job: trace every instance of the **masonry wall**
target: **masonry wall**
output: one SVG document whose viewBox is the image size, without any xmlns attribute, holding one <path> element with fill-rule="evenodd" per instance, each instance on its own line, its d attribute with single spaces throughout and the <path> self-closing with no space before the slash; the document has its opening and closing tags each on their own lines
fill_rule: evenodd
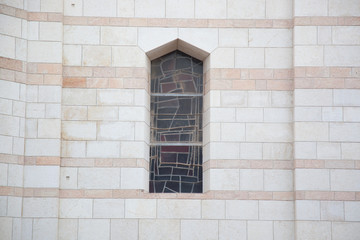
<svg viewBox="0 0 360 240">
<path fill-rule="evenodd" d="M 360 234 L 360 78 L 360 1 L 356 0 L 210 0 L 109 0 L 105 1 L 85 0 L 0 0 L 0 202 L 0 233 L 1 239 L 213 239 L 333 239 L 356 239 Z M 204 194 L 148 194 L 150 111 L 149 84 L 150 60 L 177 49 L 204 61 L 204 141 L 203 151 Z"/>
</svg>

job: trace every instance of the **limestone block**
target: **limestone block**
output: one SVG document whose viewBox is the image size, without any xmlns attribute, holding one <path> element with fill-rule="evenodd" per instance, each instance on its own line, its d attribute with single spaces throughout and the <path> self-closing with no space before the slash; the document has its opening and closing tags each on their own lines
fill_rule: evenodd
<svg viewBox="0 0 360 240">
<path fill-rule="evenodd" d="M 247 226 L 246 221 L 232 220 L 220 220 L 219 223 L 219 240 L 225 240 L 229 239 L 238 240 L 245 240 L 247 235 Z"/>
<path fill-rule="evenodd" d="M 0 115 L 0 134 L 11 136 L 19 136 L 19 125 L 20 119 L 17 117 L 10 116 L 4 115 Z"/>
<path fill-rule="evenodd" d="M 194 0 L 166 0 L 166 18 L 194 18 L 194 12 L 195 14 L 194 8 L 195 8 L 194 4 Z"/>
<path fill-rule="evenodd" d="M 293 114 L 292 109 L 288 108 L 265 108 L 264 111 L 264 122 L 279 122 L 277 123 L 286 122 L 292 122 L 293 120 Z"/>
<path fill-rule="evenodd" d="M 330 171 L 331 181 L 331 190 L 334 191 L 359 191 L 360 189 L 360 171 L 356 170 L 349 170 L 335 169 Z"/>
<path fill-rule="evenodd" d="M 253 28 L 249 29 L 249 46 L 252 47 L 292 47 L 292 30 L 288 29 L 262 29 Z"/>
<path fill-rule="evenodd" d="M 296 209 L 296 219 L 299 220 L 320 220 L 320 201 L 306 200 L 296 200 L 296 205 L 295 203 Z"/>
<path fill-rule="evenodd" d="M 280 160 L 288 160 L 292 159 L 293 146 L 289 143 L 264 143 L 263 146 L 263 159 Z"/>
<path fill-rule="evenodd" d="M 13 138 L 11 137 L 4 136 L 0 136 L 0 153 L 10 154 L 12 153 L 13 143 Z"/>
<path fill-rule="evenodd" d="M 333 101 L 333 94 L 332 90 L 328 89 L 297 89 L 293 92 L 295 92 L 295 99 L 294 99 L 296 106 L 331 106 Z M 336 95 L 336 91 L 335 94 L 335 99 L 337 99 Z M 338 92 L 339 94 L 337 95 L 340 95 L 340 92 Z"/>
<path fill-rule="evenodd" d="M 333 43 L 337 45 L 359 45 L 360 43 L 360 27 L 358 26 L 333 26 L 332 29 Z"/>
<path fill-rule="evenodd" d="M 284 69 L 290 68 L 293 66 L 292 61 L 293 59 L 292 48 L 266 48 L 265 51 L 265 68 L 274 68 L 281 69 L 286 68 Z"/>
<path fill-rule="evenodd" d="M 291 201 L 259 201 L 259 218 L 262 220 L 293 220 L 294 218 L 294 203 Z"/>
<path fill-rule="evenodd" d="M 58 188 L 59 186 L 59 179 L 60 171 L 59 166 L 25 166 L 24 169 L 24 187 L 37 188 Z"/>
<path fill-rule="evenodd" d="M 271 97 L 271 92 L 269 91 L 250 91 L 252 92 L 248 92 L 248 106 L 251 107 L 269 107 L 271 103 L 270 99 Z"/>
<path fill-rule="evenodd" d="M 62 124 L 62 138 L 66 140 L 95 140 L 96 138 L 96 122 L 82 121 L 63 121 Z"/>
<path fill-rule="evenodd" d="M 139 220 L 139 239 L 155 240 L 159 239 L 163 239 L 176 240 L 180 239 L 180 220 L 164 220 L 160 219 L 152 220 L 143 219 Z"/>
<path fill-rule="evenodd" d="M 262 191 L 263 189 L 264 182 L 263 174 L 263 170 L 261 169 L 240 169 L 240 190 L 245 191 L 243 190 L 252 191 Z"/>
<path fill-rule="evenodd" d="M 323 142 L 319 142 L 318 144 L 317 142 L 317 158 L 320 159 L 340 159 L 341 155 L 341 152 L 340 143 Z"/>
<path fill-rule="evenodd" d="M 291 19 L 293 15 L 293 5 L 292 1 L 284 0 L 266 0 L 266 18 L 271 19 Z"/>
<path fill-rule="evenodd" d="M 344 121 L 349 122 L 360 122 L 360 107 L 345 107 L 344 110 Z"/>
<path fill-rule="evenodd" d="M 28 138 L 37 138 L 37 119 L 27 119 L 26 122 L 26 129 L 25 136 Z"/>
<path fill-rule="evenodd" d="M 88 120 L 117 120 L 119 112 L 118 107 L 102 106 L 89 106 L 88 109 L 88 117 L 87 115 Z"/>
<path fill-rule="evenodd" d="M 117 2 L 117 16 L 120 17 L 133 17 L 135 13 L 135 5 L 134 0 L 122 0 Z"/>
<path fill-rule="evenodd" d="M 25 102 L 15 101 L 12 102 L 13 108 L 13 116 L 24 117 L 25 117 L 25 112 L 26 106 Z"/>
<path fill-rule="evenodd" d="M 6 15 L 2 14 L 0 14 L 0 22 L 2 23 L 0 27 L 0 33 L 3 34 L 10 36 L 19 37 L 20 39 L 21 35 L 21 19 Z"/>
<path fill-rule="evenodd" d="M 360 203 L 358 202 L 344 202 L 345 206 L 345 221 L 359 221 L 360 219 Z"/>
<path fill-rule="evenodd" d="M 120 185 L 120 169 L 114 168 L 79 168 L 78 173 L 78 188 L 83 189 L 119 189 Z"/>
<path fill-rule="evenodd" d="M 16 43 L 15 41 L 16 47 L 16 51 L 15 53 L 16 59 L 24 61 L 26 61 L 27 57 L 27 41 L 23 39 L 16 39 Z"/>
<path fill-rule="evenodd" d="M 331 45 L 332 43 L 332 27 L 330 26 L 318 26 L 318 44 L 324 45 L 327 44 Z"/>
<path fill-rule="evenodd" d="M 26 139 L 25 142 L 25 155 L 28 156 L 59 156 L 60 154 L 60 140 L 58 139 Z"/>
<path fill-rule="evenodd" d="M 13 140 L 13 154 L 23 155 L 24 153 L 24 142 L 25 142 L 24 138 L 21 137 L 21 138 L 14 137 Z"/>
<path fill-rule="evenodd" d="M 337 106 L 360 106 L 360 90 L 356 89 L 334 89 L 334 105 Z"/>
<path fill-rule="evenodd" d="M 84 16 L 89 16 L 108 17 L 116 17 L 117 13 L 117 1 L 115 0 L 105 0 L 101 2 L 100 2 L 96 0 L 86 0 L 88 1 L 84 1 L 83 6 Z"/>
<path fill-rule="evenodd" d="M 147 67 L 147 57 L 143 51 L 138 47 L 128 46 L 121 46 L 116 47 L 112 47 L 112 64 L 113 66 L 124 67 Z"/>
<path fill-rule="evenodd" d="M 36 41 L 28 41 L 28 60 L 29 62 L 56 63 L 62 63 L 62 43 L 60 42 L 56 42 Z"/>
<path fill-rule="evenodd" d="M 249 123 L 248 125 L 247 123 L 246 133 L 246 137 L 247 141 L 256 142 L 291 142 L 292 140 L 292 128 L 291 124 L 283 123 Z"/>
<path fill-rule="evenodd" d="M 62 141 L 62 151 L 61 156 L 64 157 L 85 157 L 86 155 L 86 142 L 84 141 Z"/>
<path fill-rule="evenodd" d="M 322 46 L 294 46 L 294 66 L 323 66 L 324 64 L 324 47 Z M 328 54 L 326 50 L 325 49 L 325 53 Z M 326 64 L 324 65 L 328 66 L 330 65 Z M 326 61 L 326 56 L 325 58 L 325 63 Z"/>
<path fill-rule="evenodd" d="M 81 240 L 90 240 L 105 239 L 109 239 L 110 237 L 110 219 L 81 219 L 79 220 L 78 239 Z"/>
<path fill-rule="evenodd" d="M 38 138 L 60 138 L 61 130 L 60 119 L 39 119 L 38 122 Z"/>
<path fill-rule="evenodd" d="M 332 225 L 332 239 L 335 240 L 347 239 L 350 240 L 356 240 L 360 234 L 360 223 L 356 222 L 333 222 Z"/>
<path fill-rule="evenodd" d="M 11 240 L 12 238 L 12 218 L 0 218 L 0 236 L 5 240 Z"/>
<path fill-rule="evenodd" d="M 148 52 L 155 49 L 156 48 L 175 40 L 178 38 L 178 29 L 174 28 L 156 28 L 150 27 L 146 28 L 142 27 L 143 28 L 138 28 L 139 35 L 138 38 L 138 45 L 144 52 Z"/>
<path fill-rule="evenodd" d="M 319 0 L 315 1 L 311 0 L 295 0 L 294 5 L 294 15 L 297 16 L 327 16 L 328 14 L 328 1 L 326 0 Z"/>
<path fill-rule="evenodd" d="M 48 0 L 46 1 L 41 1 L 41 5 L 40 6 L 41 12 L 58 12 L 62 13 L 63 11 L 63 0 Z"/>
<path fill-rule="evenodd" d="M 32 232 L 33 228 L 32 223 L 33 225 L 33 219 L 29 219 L 23 218 L 21 220 L 21 237 L 25 240 L 32 240 Z"/>
<path fill-rule="evenodd" d="M 103 26 L 105 27 L 101 27 L 101 44 L 104 45 L 136 45 L 137 43 L 137 29 L 132 27 L 107 27 Z M 150 40 L 149 38 L 148 41 Z"/>
<path fill-rule="evenodd" d="M 43 198 L 24 198 L 23 201 L 23 217 L 37 217 L 44 218 L 42 217 L 57 218 L 58 216 L 59 204 L 59 200 L 56 198 L 47 198 L 41 197 Z"/>
<path fill-rule="evenodd" d="M 210 53 L 214 50 L 215 50 L 218 45 L 218 30 L 213 28 L 214 29 L 206 28 L 179 28 L 179 39 L 180 39 L 188 43 L 209 53 Z"/>
<path fill-rule="evenodd" d="M 24 9 L 24 2 L 20 0 L 2 0 L 2 4 L 7 5 L 5 6 L 10 6 L 15 8 Z"/>
<path fill-rule="evenodd" d="M 293 91 L 272 91 L 271 94 L 271 106 L 274 107 L 293 107 Z"/>
<path fill-rule="evenodd" d="M 325 169 L 296 169 L 294 175 L 295 173 L 295 189 L 299 191 L 304 190 L 309 191 L 310 190 L 319 191 L 329 191 L 330 189 L 330 184 L 329 180 L 330 174 L 329 170 Z M 316 182 L 318 184 L 313 184 Z"/>
<path fill-rule="evenodd" d="M 63 48 L 63 59 L 64 65 L 76 66 L 80 66 L 81 65 L 82 51 L 82 47 L 79 45 L 64 45 Z"/>
<path fill-rule="evenodd" d="M 221 106 L 224 107 L 243 107 L 247 106 L 247 92 L 243 91 L 220 91 L 221 97 Z M 213 106 L 212 103 L 211 106 Z M 215 98 L 214 101 L 215 103 Z"/>
<path fill-rule="evenodd" d="M 264 170 L 264 190 L 267 191 L 292 191 L 293 189 L 293 174 L 291 170 Z M 282 219 L 278 219 L 276 220 L 280 220 Z"/>
<path fill-rule="evenodd" d="M 34 219 L 33 226 L 33 239 L 36 240 L 46 239 L 51 240 L 57 240 L 58 232 L 58 219 L 44 218 L 42 219 Z"/>
<path fill-rule="evenodd" d="M 229 0 L 227 5 L 228 11 L 228 18 L 233 19 L 261 19 L 265 18 L 265 0 L 256 0 L 252 1 L 242 0 Z"/>
<path fill-rule="evenodd" d="M 210 143 L 210 158 L 213 159 L 239 159 L 240 155 L 240 145 L 237 143 L 233 143 L 217 142 L 214 142 Z"/>
<path fill-rule="evenodd" d="M 0 48 L 0 54 L 1 56 L 6 58 L 10 58 L 14 59 L 15 57 L 15 52 L 16 54 L 15 47 L 15 38 L 13 37 L 6 36 L 4 35 L 0 35 L 0 42 L 1 46 L 7 46 L 5 47 Z"/>
<path fill-rule="evenodd" d="M 123 89 L 101 89 L 97 90 L 97 103 L 100 105 L 117 105 L 115 106 L 122 105 L 132 105 L 134 101 L 134 92 L 133 90 Z"/>
<path fill-rule="evenodd" d="M 87 120 L 87 107 L 85 106 L 62 106 L 62 112 L 61 110 L 62 116 L 62 120 Z"/>
<path fill-rule="evenodd" d="M 76 219 L 59 219 L 59 240 L 77 240 L 78 222 L 78 220 Z"/>
<path fill-rule="evenodd" d="M 359 66 L 360 58 L 360 47 L 358 46 L 325 46 L 325 52 L 324 56 L 325 62 L 324 61 L 325 66 Z"/>
<path fill-rule="evenodd" d="M 111 222 L 111 240 L 119 239 L 128 240 L 138 239 L 138 220 L 126 219 L 112 219 Z"/>
<path fill-rule="evenodd" d="M 93 217 L 96 218 L 124 218 L 124 204 L 125 200 L 121 199 L 94 199 L 94 203 L 93 210 L 94 208 Z"/>
<path fill-rule="evenodd" d="M 12 113 L 13 105 L 12 107 L 13 101 L 5 99 L 0 99 L 0 114 L 4 114 L 11 115 Z"/>
<path fill-rule="evenodd" d="M 80 89 L 64 88 L 62 91 L 63 95 L 62 96 L 62 104 L 67 105 L 96 105 L 96 90 L 94 89 Z"/>
<path fill-rule="evenodd" d="M 0 171 L 1 175 L 0 180 L 0 185 L 3 186 L 7 186 L 7 182 L 8 168 L 8 164 L 0 163 Z"/>
<path fill-rule="evenodd" d="M 344 202 L 340 201 L 321 201 L 321 220 L 336 221 L 344 221 Z"/>
<path fill-rule="evenodd" d="M 294 222 L 292 221 L 274 221 L 274 239 L 279 240 L 286 240 L 295 239 L 295 229 Z"/>
<path fill-rule="evenodd" d="M 135 0 L 135 17 L 150 18 L 164 18 L 165 16 L 165 0 Z"/>
<path fill-rule="evenodd" d="M 232 219 L 253 220 L 257 220 L 258 218 L 258 201 L 248 200 L 226 200 L 226 219 Z"/>
<path fill-rule="evenodd" d="M 102 122 L 98 124 L 97 135 L 97 139 L 102 140 L 134 140 L 134 123 L 128 122 Z"/>
<path fill-rule="evenodd" d="M 333 141 L 353 142 L 358 142 L 360 139 L 360 123 L 330 123 L 330 140 Z"/>
<path fill-rule="evenodd" d="M 126 199 L 125 202 L 125 218 L 156 218 L 156 211 L 157 213 L 156 206 L 157 203 L 156 199 Z"/>
<path fill-rule="evenodd" d="M 158 200 L 157 213 L 157 217 L 160 218 L 176 218 L 185 219 L 200 218 L 201 216 L 201 201 L 199 200 L 185 200 L 165 199 L 160 199 Z"/>
<path fill-rule="evenodd" d="M 83 26 L 69 25 L 65 25 L 64 28 L 64 43 L 67 44 L 99 44 L 100 42 L 100 27 L 96 26 Z"/>
<path fill-rule="evenodd" d="M 21 165 L 13 164 L 9 164 L 8 169 L 8 174 L 7 179 L 8 177 L 7 184 L 8 186 L 21 187 L 23 186 L 23 166 Z M 6 176 L 5 173 L 4 175 Z"/>
<path fill-rule="evenodd" d="M 234 49 L 232 48 L 217 48 L 211 53 L 210 58 L 209 67 L 212 68 L 234 68 Z"/>
<path fill-rule="evenodd" d="M 235 68 L 263 68 L 265 65 L 265 53 L 264 48 L 236 48 L 235 51 Z"/>
<path fill-rule="evenodd" d="M 147 171 L 143 168 L 122 168 L 121 171 L 121 189 L 139 189 L 148 190 L 148 186 L 149 172 Z"/>
<path fill-rule="evenodd" d="M 247 47 L 248 45 L 248 31 L 247 29 L 235 28 L 222 28 L 220 29 L 219 30 L 219 46 L 222 47 Z"/>
<path fill-rule="evenodd" d="M 61 167 L 60 172 L 60 188 L 63 189 L 77 189 L 78 175 L 78 170 L 77 168 L 65 167 Z"/>
<path fill-rule="evenodd" d="M 296 122 L 295 125 L 295 141 L 327 141 L 329 137 L 329 130 L 328 123 L 314 122 Z"/>
<path fill-rule="evenodd" d="M 298 159 L 316 159 L 317 147 L 317 146 L 316 142 L 295 142 L 294 153 L 295 151 L 295 158 Z"/>
<path fill-rule="evenodd" d="M 59 215 L 60 213 L 60 218 L 92 218 L 93 208 L 93 200 L 91 199 L 60 199 L 60 210 Z"/>
<path fill-rule="evenodd" d="M 143 107 L 123 107 L 123 106 L 119 108 L 119 120 L 122 121 L 146 121 L 146 114 L 147 110 Z"/>
<path fill-rule="evenodd" d="M 331 239 L 331 222 L 321 221 L 298 221 L 296 224 L 296 235 L 298 240 L 324 240 Z"/>
<path fill-rule="evenodd" d="M 6 216 L 7 208 L 7 201 L 8 197 L 6 196 L 0 196 L 0 215 L 1 217 Z"/>
<path fill-rule="evenodd" d="M 20 84 L 13 82 L 6 81 L 2 80 L 0 80 L 0 97 L 2 98 L 15 100 L 19 100 L 20 86 Z"/>
<path fill-rule="evenodd" d="M 60 86 L 39 86 L 38 93 L 38 101 L 41 102 L 52 102 L 57 103 L 61 102 L 61 92 L 62 90 Z"/>
<path fill-rule="evenodd" d="M 64 0 L 64 15 L 67 16 L 82 16 L 83 14 L 83 5 L 82 0 Z"/>
<path fill-rule="evenodd" d="M 221 129 L 218 131 L 221 131 L 221 141 L 227 141 L 234 142 L 241 141 L 245 141 L 245 124 L 243 123 L 222 123 L 221 125 Z"/>
<path fill-rule="evenodd" d="M 341 143 L 341 149 L 342 159 L 344 159 L 355 160 L 360 159 L 360 143 Z"/>
<path fill-rule="evenodd" d="M 247 228 L 248 232 L 248 240 L 266 239 L 273 240 L 273 225 L 271 221 L 249 221 L 248 224 Z M 261 231 L 258 230 L 261 229 Z"/>
<path fill-rule="evenodd" d="M 262 143 L 241 143 L 240 146 L 240 159 L 247 159 L 245 160 L 252 159 L 262 159 Z"/>
<path fill-rule="evenodd" d="M 236 122 L 242 122 L 246 123 L 251 122 L 263 122 L 264 120 L 264 112 L 262 108 L 236 108 Z"/>
<path fill-rule="evenodd" d="M 343 117 L 343 112 L 342 108 L 338 107 L 323 107 L 322 110 L 322 120 L 325 121 L 342 121 Z"/>
<path fill-rule="evenodd" d="M 214 220 L 182 220 L 181 223 L 181 239 L 184 240 L 191 240 L 204 239 L 213 240 L 218 239 L 218 221 Z"/>
<path fill-rule="evenodd" d="M 28 22 L 27 23 L 27 31 L 26 35 L 28 36 L 28 40 L 39 40 L 39 22 L 35 21 L 30 21 Z"/>
<path fill-rule="evenodd" d="M 112 57 L 111 51 L 111 47 L 107 46 L 83 46 L 83 55 L 82 64 L 85 66 L 110 66 L 111 64 L 111 55 Z"/>
<path fill-rule="evenodd" d="M 227 8 L 226 10 L 227 4 L 226 0 L 198 0 L 196 1 L 195 2 L 195 18 L 214 19 L 224 19 L 226 18 Z"/>
<path fill-rule="evenodd" d="M 329 0 L 329 16 L 360 16 L 360 5 L 358 0 Z"/>
<path fill-rule="evenodd" d="M 135 125 L 135 140 L 138 141 L 146 141 L 144 142 L 149 143 L 150 139 L 150 130 L 149 126 L 146 123 L 142 122 L 136 122 Z"/>
<path fill-rule="evenodd" d="M 62 41 L 63 37 L 62 35 L 63 33 L 63 27 L 62 23 L 56 22 L 40 22 L 39 25 L 39 40 L 52 41 Z"/>
<path fill-rule="evenodd" d="M 225 201 L 223 200 L 202 200 L 201 205 L 201 218 L 204 219 L 224 219 L 225 217 Z"/>
<path fill-rule="evenodd" d="M 121 145 L 121 155 L 120 153 L 121 158 L 147 158 L 147 154 L 149 153 L 145 150 L 147 148 L 147 144 L 146 144 L 143 142 L 122 142 Z"/>
</svg>

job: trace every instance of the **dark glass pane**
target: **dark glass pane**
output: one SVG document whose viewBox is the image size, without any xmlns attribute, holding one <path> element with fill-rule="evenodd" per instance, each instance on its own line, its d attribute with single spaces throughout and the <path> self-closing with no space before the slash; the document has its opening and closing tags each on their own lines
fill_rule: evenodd
<svg viewBox="0 0 360 240">
<path fill-rule="evenodd" d="M 192 193 L 202 193 L 202 147 L 196 146 L 152 146 L 150 152 L 151 152 L 150 161 L 150 192 L 169 192 Z"/>
<path fill-rule="evenodd" d="M 151 93 L 202 93 L 203 91 L 202 74 L 203 76 L 203 67 L 202 62 L 194 58 L 179 51 L 176 51 L 169 54 L 159 58 L 152 61 L 151 74 Z"/>
<path fill-rule="evenodd" d="M 182 142 L 186 143 L 191 142 L 202 142 L 202 97 L 190 96 L 151 96 L 151 142 Z"/>
</svg>

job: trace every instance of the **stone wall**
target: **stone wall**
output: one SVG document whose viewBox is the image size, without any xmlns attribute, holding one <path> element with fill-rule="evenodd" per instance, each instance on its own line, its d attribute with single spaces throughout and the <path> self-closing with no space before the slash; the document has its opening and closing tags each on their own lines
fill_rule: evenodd
<svg viewBox="0 0 360 240">
<path fill-rule="evenodd" d="M 360 0 L 105 0 L 0 0 L 0 239 L 50 239 L 68 240 L 75 239 L 265 239 L 282 240 L 357 239 L 360 231 Z M 149 82 L 151 60 L 177 49 L 204 61 L 204 129 L 203 154 L 204 194 L 148 194 L 150 114 Z"/>
</svg>

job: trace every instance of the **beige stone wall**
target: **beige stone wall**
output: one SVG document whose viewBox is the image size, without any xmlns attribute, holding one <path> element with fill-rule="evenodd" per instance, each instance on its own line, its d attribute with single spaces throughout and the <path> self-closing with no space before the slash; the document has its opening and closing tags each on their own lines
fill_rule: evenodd
<svg viewBox="0 0 360 240">
<path fill-rule="evenodd" d="M 356 239 L 360 234 L 360 89 L 360 0 L 352 0 L 104 0 L 0 0 L 0 239 L 108 239 L 270 239 L 275 240 L 304 239 Z M 151 60 L 177 49 L 204 61 L 204 137 L 203 148 L 204 194 L 148 194 L 148 167 L 150 111 L 149 80 Z"/>
</svg>

